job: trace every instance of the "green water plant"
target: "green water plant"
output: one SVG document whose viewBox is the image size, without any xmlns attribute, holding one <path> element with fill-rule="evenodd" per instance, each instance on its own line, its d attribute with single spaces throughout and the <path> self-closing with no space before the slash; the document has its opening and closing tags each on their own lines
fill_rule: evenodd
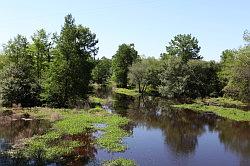
<svg viewBox="0 0 250 166">
<path fill-rule="evenodd" d="M 119 159 L 110 160 L 103 163 L 103 166 L 136 166 L 136 165 L 135 161 L 123 158 L 117 158 Z"/>
<path fill-rule="evenodd" d="M 122 144 L 122 139 L 127 136 L 129 136 L 129 132 L 122 129 L 121 127 L 129 123 L 128 119 L 115 114 L 111 114 L 99 107 L 88 110 L 63 110 L 55 109 L 54 111 L 50 110 L 43 114 L 39 110 L 35 111 L 30 111 L 33 115 L 38 112 L 39 116 L 48 117 L 53 113 L 58 112 L 62 117 L 62 119 L 52 122 L 52 129 L 45 134 L 38 136 L 34 136 L 24 141 L 24 146 L 20 146 L 17 150 L 11 152 L 13 153 L 20 154 L 21 151 L 23 157 L 30 158 L 41 158 L 45 160 L 54 160 L 59 159 L 64 156 L 73 155 L 77 155 L 76 148 L 85 148 L 92 147 L 96 145 L 109 151 L 114 152 L 118 152 L 126 150 L 126 145 Z M 98 131 L 102 133 L 98 138 L 91 133 L 98 132 Z"/>
</svg>

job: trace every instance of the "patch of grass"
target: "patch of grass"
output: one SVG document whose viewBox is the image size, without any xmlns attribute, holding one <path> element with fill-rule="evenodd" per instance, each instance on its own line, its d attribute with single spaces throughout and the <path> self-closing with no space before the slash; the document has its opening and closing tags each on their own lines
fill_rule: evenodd
<svg viewBox="0 0 250 166">
<path fill-rule="evenodd" d="M 108 100 L 109 99 L 104 99 L 92 96 L 90 96 L 89 99 L 91 103 L 102 104 L 107 104 Z"/>
<path fill-rule="evenodd" d="M 100 130 L 104 131 L 103 135 L 99 138 L 97 140 L 98 145 L 103 148 L 107 149 L 108 151 L 117 152 L 125 151 L 127 147 L 123 144 L 122 143 L 121 141 L 123 137 L 129 136 L 129 133 L 119 127 L 119 126 L 123 126 L 127 124 L 129 122 L 125 120 L 120 120 L 119 116 L 115 115 L 115 117 L 110 119 L 108 124 L 107 127 L 99 129 Z"/>
<path fill-rule="evenodd" d="M 71 153 L 75 150 L 73 149 L 81 146 L 81 142 L 77 141 L 68 141 L 64 140 L 54 145 L 50 146 L 48 146 L 52 144 L 50 143 L 52 142 L 48 142 L 53 140 L 56 138 L 46 138 L 41 137 L 37 138 L 34 138 L 30 140 L 29 140 L 25 143 L 29 146 L 27 148 L 22 150 L 22 156 L 26 157 L 27 158 L 37 159 L 48 160 L 54 160 Z"/>
<path fill-rule="evenodd" d="M 108 115 L 109 113 L 105 110 L 99 106 L 97 106 L 97 107 L 89 109 L 89 110 L 86 111 L 89 113 L 99 115 Z"/>
<path fill-rule="evenodd" d="M 62 118 L 69 115 L 74 114 L 78 114 L 84 111 L 80 110 L 81 111 L 74 109 L 57 109 L 49 108 L 33 107 L 35 108 L 21 110 L 20 114 L 21 113 L 25 113 L 37 118 L 43 119 L 47 119 L 50 120 L 52 115 L 57 114 Z"/>
<path fill-rule="evenodd" d="M 239 109 L 233 108 L 227 108 L 216 106 L 211 106 L 200 104 L 195 103 L 193 104 L 189 104 L 173 105 L 174 107 L 179 108 L 193 110 L 199 112 L 212 112 L 219 116 L 233 120 L 238 121 L 250 121 L 250 111 L 244 111 Z"/>
<path fill-rule="evenodd" d="M 116 88 L 114 91 L 115 93 L 128 95 L 129 96 L 138 96 L 141 94 L 135 90 L 133 90 L 122 88 Z"/>
<path fill-rule="evenodd" d="M 24 142 L 25 146 L 21 147 L 16 152 L 18 155 L 21 152 L 24 157 L 31 158 L 42 158 L 46 160 L 58 159 L 61 156 L 73 153 L 75 148 L 82 147 L 86 146 L 86 142 L 82 142 L 81 139 L 73 139 L 73 138 L 85 133 L 91 133 L 99 130 L 104 133 L 98 138 L 94 138 L 91 134 L 92 139 L 92 144 L 96 144 L 103 148 L 107 149 L 108 151 L 117 152 L 125 150 L 126 146 L 122 144 L 122 138 L 130 134 L 121 128 L 121 127 L 129 123 L 129 119 L 113 114 L 107 113 L 103 108 L 98 107 L 88 110 L 64 110 L 56 109 L 46 110 L 46 112 L 41 112 L 41 110 L 26 111 L 40 117 L 48 117 L 52 114 L 56 112 L 62 116 L 63 118 L 54 122 L 53 121 L 52 130 L 43 135 L 33 137 L 28 139 Z M 105 124 L 105 127 L 99 127 L 95 124 Z"/>
<path fill-rule="evenodd" d="M 229 98 L 220 97 L 218 98 L 213 98 L 197 99 L 195 102 L 197 103 L 211 105 L 219 106 L 228 107 L 232 107 L 236 108 L 235 107 L 239 108 L 241 107 L 245 107 L 248 105 L 240 101 Z"/>
<path fill-rule="evenodd" d="M 104 162 L 103 166 L 136 166 L 136 165 L 135 161 L 123 158 L 117 158 L 119 159 L 111 160 Z"/>
</svg>

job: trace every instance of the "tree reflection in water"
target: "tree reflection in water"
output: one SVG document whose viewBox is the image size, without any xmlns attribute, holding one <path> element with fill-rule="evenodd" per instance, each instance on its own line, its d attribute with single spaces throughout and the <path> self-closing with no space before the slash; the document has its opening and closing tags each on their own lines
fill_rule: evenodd
<svg viewBox="0 0 250 166">
<path fill-rule="evenodd" d="M 186 156 L 194 154 L 195 151 L 198 145 L 198 137 L 202 136 L 207 130 L 219 133 L 219 138 L 220 142 L 224 144 L 225 148 L 233 152 L 242 157 L 242 163 L 249 163 L 250 153 L 250 122 L 233 122 L 233 121 L 220 118 L 212 114 L 200 114 L 195 112 L 182 110 L 173 109 L 169 106 L 174 102 L 154 97 L 141 97 L 135 98 L 124 95 L 117 94 L 113 94 L 113 98 L 116 102 L 113 102 L 113 109 L 115 112 L 124 116 L 127 116 L 134 121 L 135 125 L 143 125 L 150 129 L 151 128 L 160 128 L 165 138 L 165 142 L 173 154 L 180 156 Z"/>
</svg>

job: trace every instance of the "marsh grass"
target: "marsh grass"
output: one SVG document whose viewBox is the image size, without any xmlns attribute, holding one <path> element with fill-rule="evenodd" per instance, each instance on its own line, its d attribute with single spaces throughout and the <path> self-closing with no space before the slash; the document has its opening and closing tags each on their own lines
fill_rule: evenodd
<svg viewBox="0 0 250 166">
<path fill-rule="evenodd" d="M 197 104 L 199 103 L 195 103 L 193 104 L 189 104 L 173 105 L 173 107 L 184 109 L 193 110 L 199 112 L 212 112 L 221 117 L 237 121 L 250 121 L 250 111 L 244 111 L 240 109 L 234 108 L 226 108 L 218 106 L 209 105 Z"/>
<path fill-rule="evenodd" d="M 107 104 L 108 103 L 108 99 L 105 99 L 93 96 L 90 96 L 89 99 L 91 103 L 102 104 L 100 105 Z"/>
<path fill-rule="evenodd" d="M 23 146 L 9 153 L 23 154 L 21 155 L 27 158 L 41 158 L 45 160 L 55 160 L 60 158 L 60 157 L 72 155 L 78 155 L 80 154 L 75 154 L 76 150 L 81 151 L 84 149 L 90 149 L 89 146 L 92 145 L 96 145 L 109 151 L 113 152 L 117 152 L 124 151 L 127 147 L 122 143 L 122 139 L 126 136 L 129 136 L 129 132 L 125 131 L 121 127 L 129 123 L 129 119 L 117 115 L 108 113 L 103 109 L 99 107 L 93 109 L 85 110 L 54 109 L 40 108 L 28 110 L 24 110 L 25 113 L 28 113 L 35 117 L 50 119 L 52 122 L 52 129 L 43 135 L 33 137 L 24 141 L 24 146 Z M 91 133 L 86 144 L 86 140 L 76 139 L 79 135 Z M 95 131 L 100 131 L 104 133 L 99 137 L 95 138 L 92 133 L 97 132 Z M 60 117 L 59 120 L 52 120 L 49 118 L 55 114 L 56 114 L 56 117 Z M 105 124 L 105 126 L 100 127 L 95 124 Z"/>
<path fill-rule="evenodd" d="M 195 100 L 195 103 L 210 105 L 219 106 L 227 107 L 232 108 L 232 107 L 235 108 L 242 108 L 247 107 L 247 104 L 240 101 L 229 98 L 220 97 L 218 98 L 211 98 L 199 99 Z"/>
<path fill-rule="evenodd" d="M 116 88 L 114 91 L 115 93 L 128 95 L 129 96 L 140 96 L 140 93 L 133 89 L 133 90 L 122 88 Z"/>
</svg>

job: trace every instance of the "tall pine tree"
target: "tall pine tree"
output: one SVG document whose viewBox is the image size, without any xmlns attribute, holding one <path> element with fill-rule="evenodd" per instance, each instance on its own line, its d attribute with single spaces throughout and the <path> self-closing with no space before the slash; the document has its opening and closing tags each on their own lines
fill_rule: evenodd
<svg viewBox="0 0 250 166">
<path fill-rule="evenodd" d="M 49 68 L 45 74 L 45 79 L 43 83 L 43 87 L 44 91 L 42 94 L 43 99 L 51 106 L 58 107 L 68 107 L 73 105 L 79 100 L 85 97 L 88 92 L 89 83 L 91 78 L 91 71 L 93 67 L 92 61 L 92 57 L 97 54 L 98 49 L 95 45 L 99 42 L 96 39 L 96 35 L 92 33 L 89 29 L 80 25 L 75 25 L 75 20 L 70 13 L 65 18 L 65 22 L 57 42 L 57 45 L 54 51 L 54 59 L 51 63 Z"/>
</svg>

